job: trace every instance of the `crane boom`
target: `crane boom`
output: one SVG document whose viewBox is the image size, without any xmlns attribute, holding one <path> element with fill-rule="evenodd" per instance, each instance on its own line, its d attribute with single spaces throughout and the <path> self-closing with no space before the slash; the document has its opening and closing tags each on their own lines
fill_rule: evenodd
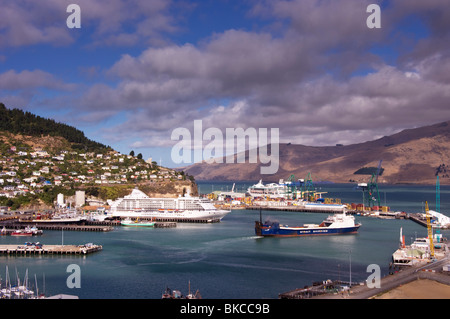
<svg viewBox="0 0 450 319">
<path fill-rule="evenodd" d="M 427 222 L 428 237 L 429 241 L 430 249 L 430 256 L 433 257 L 434 257 L 434 249 L 433 236 L 431 224 L 430 219 L 429 209 L 428 206 L 428 202 L 426 202 L 425 205 L 426 216 Z"/>
<path fill-rule="evenodd" d="M 377 182 L 378 178 L 379 174 L 380 175 L 382 160 L 380 160 L 378 165 L 375 178 L 375 182 Z"/>
</svg>

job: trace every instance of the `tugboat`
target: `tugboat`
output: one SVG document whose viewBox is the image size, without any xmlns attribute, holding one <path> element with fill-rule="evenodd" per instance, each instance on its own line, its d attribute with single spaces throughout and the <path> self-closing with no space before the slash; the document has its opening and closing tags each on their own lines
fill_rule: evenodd
<svg viewBox="0 0 450 319">
<path fill-rule="evenodd" d="M 354 216 L 348 215 L 344 212 L 329 216 L 320 224 L 305 224 L 302 226 L 292 227 L 280 225 L 278 222 L 265 221 L 263 224 L 261 220 L 255 222 L 255 232 L 257 236 L 270 237 L 291 237 L 317 235 L 328 235 L 347 234 L 356 233 L 361 225 L 360 223 L 355 223 Z"/>
</svg>

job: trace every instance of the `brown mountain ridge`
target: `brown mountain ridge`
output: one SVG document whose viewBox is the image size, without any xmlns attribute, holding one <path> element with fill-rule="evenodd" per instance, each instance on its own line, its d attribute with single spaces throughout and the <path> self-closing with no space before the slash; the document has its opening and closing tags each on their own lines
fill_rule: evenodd
<svg viewBox="0 0 450 319">
<path fill-rule="evenodd" d="M 438 174 L 441 184 L 450 184 L 450 163 L 449 159 L 450 151 L 450 121 L 427 126 L 405 130 L 390 136 L 386 136 L 376 140 L 351 145 L 318 147 L 292 144 L 279 144 L 279 169 L 277 173 L 272 175 L 260 175 L 260 163 L 252 164 L 247 160 L 243 163 L 222 164 L 218 163 L 209 164 L 204 162 L 194 164 L 185 168 L 184 171 L 199 180 L 227 180 L 231 181 L 250 180 L 276 181 L 289 178 L 293 173 L 296 178 L 305 178 L 309 172 L 314 181 L 329 181 L 341 183 L 368 181 L 368 175 L 354 174 L 358 170 L 365 167 L 377 167 L 381 159 L 383 172 L 379 179 L 380 183 L 401 184 L 434 184 Z"/>
</svg>

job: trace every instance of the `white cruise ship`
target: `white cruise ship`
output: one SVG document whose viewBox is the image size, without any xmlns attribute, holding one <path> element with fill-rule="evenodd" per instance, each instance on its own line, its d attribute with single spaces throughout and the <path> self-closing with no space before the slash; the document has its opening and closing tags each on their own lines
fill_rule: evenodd
<svg viewBox="0 0 450 319">
<path fill-rule="evenodd" d="M 113 217 L 140 217 L 161 219 L 168 220 L 195 220 L 216 221 L 221 219 L 231 211 L 228 210 L 219 210 L 211 203 L 209 199 L 205 199 L 197 197 L 192 197 L 188 194 L 183 197 L 173 198 L 151 198 L 138 189 L 134 189 L 131 194 L 112 202 L 110 212 Z"/>
<path fill-rule="evenodd" d="M 266 198 L 264 197 L 275 198 L 286 198 L 287 194 L 286 193 L 286 189 L 284 185 L 274 183 L 270 183 L 265 185 L 261 182 L 263 181 L 261 180 L 256 184 L 248 188 L 247 192 L 250 196 L 254 198 L 259 197 Z"/>
</svg>

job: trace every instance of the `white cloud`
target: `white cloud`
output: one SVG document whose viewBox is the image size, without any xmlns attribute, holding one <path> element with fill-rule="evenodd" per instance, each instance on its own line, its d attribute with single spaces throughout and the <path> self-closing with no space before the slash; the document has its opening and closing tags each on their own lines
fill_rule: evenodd
<svg viewBox="0 0 450 319">
<path fill-rule="evenodd" d="M 330 145 L 365 141 L 409 127 L 424 125 L 450 119 L 448 104 L 450 93 L 450 56 L 448 18 L 450 10 L 445 1 L 397 1 L 390 3 L 383 11 L 382 30 L 369 30 L 365 24 L 368 0 L 357 2 L 352 0 L 332 1 L 303 0 L 299 1 L 262 1 L 256 3 L 251 13 L 253 17 L 270 21 L 272 27 L 251 30 L 231 29 L 211 35 L 197 43 L 178 44 L 159 42 L 158 46 L 150 45 L 139 55 L 125 54 L 105 72 L 115 84 L 100 81 L 75 95 L 66 98 L 68 107 L 73 107 L 71 120 L 101 121 L 125 113 L 121 124 L 114 124 L 103 132 L 115 140 L 130 140 L 133 147 L 173 146 L 170 136 L 173 129 L 179 127 L 192 128 L 194 119 L 202 119 L 204 127 L 280 128 L 281 141 L 314 145 Z M 92 40 L 96 44 L 131 44 L 144 39 L 146 43 L 164 32 L 175 32 L 177 25 L 169 13 L 172 2 L 166 3 L 162 1 L 138 2 L 131 8 L 126 7 L 127 2 L 116 0 L 108 3 L 101 1 L 80 1 L 86 25 L 93 30 Z M 10 71 L 0 75 L 6 88 L 33 86 L 36 80 L 43 86 L 58 90 L 65 85 L 50 74 L 31 70 L 31 74 Z M 398 27 L 399 21 L 403 23 L 412 14 L 422 19 L 430 34 L 419 39 L 411 39 L 409 33 Z M 383 54 L 375 54 L 374 46 L 381 51 L 388 46 L 392 50 L 389 63 Z M 400 50 L 397 43 L 409 43 L 407 52 Z M 30 26 L 40 25 L 45 22 L 30 19 Z M 146 17 L 156 15 L 159 19 L 149 21 Z"/>
</svg>

